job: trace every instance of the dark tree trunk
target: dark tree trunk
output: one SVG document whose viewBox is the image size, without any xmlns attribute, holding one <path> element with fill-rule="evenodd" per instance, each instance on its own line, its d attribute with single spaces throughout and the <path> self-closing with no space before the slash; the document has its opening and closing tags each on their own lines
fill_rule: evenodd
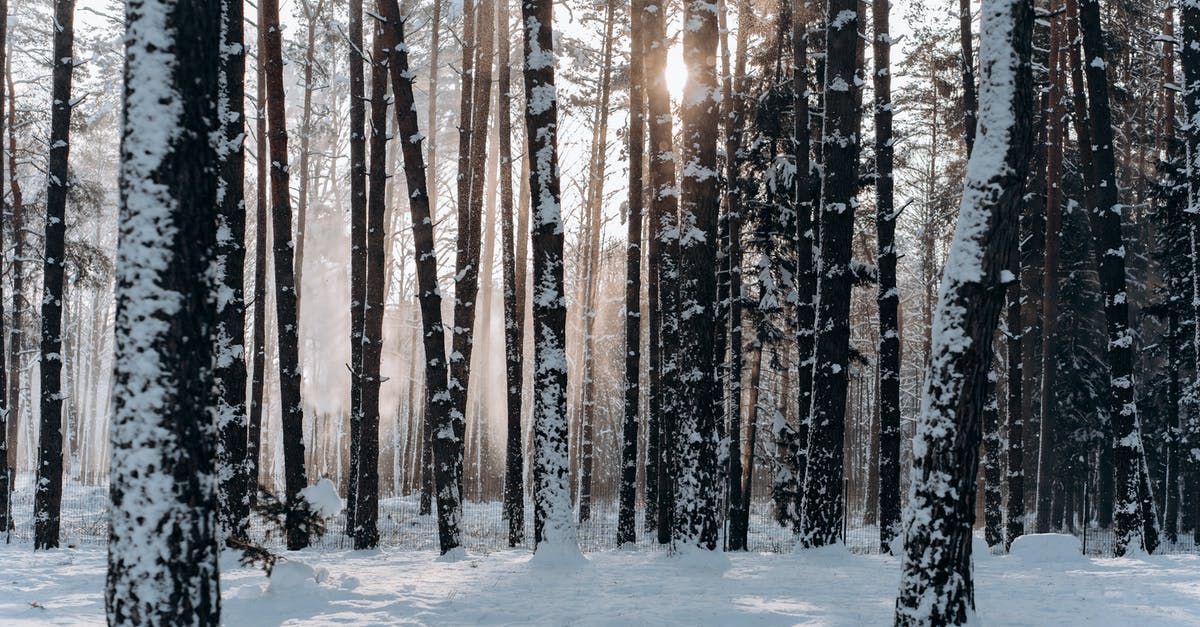
<svg viewBox="0 0 1200 627">
<path fill-rule="evenodd" d="M 397 137 L 405 138 L 399 142 L 404 158 L 406 183 L 408 188 L 426 363 L 426 410 L 425 421 L 431 444 L 436 492 L 440 549 L 443 554 L 460 547 L 462 440 L 454 435 L 445 352 L 444 330 L 441 311 L 441 297 L 437 281 L 437 266 L 426 176 L 414 103 L 413 77 L 409 70 L 407 49 L 404 40 L 404 26 L 396 0 L 377 0 L 376 6 L 383 19 L 383 47 L 390 52 L 388 62 L 395 105 Z"/>
<path fill-rule="evenodd" d="M 1058 478 L 1057 455 L 1058 424 L 1055 390 L 1057 367 L 1056 343 L 1059 311 L 1059 290 L 1058 273 L 1062 222 L 1064 79 L 1062 66 L 1063 30 L 1062 19 L 1051 22 L 1048 74 L 1049 89 L 1045 118 L 1047 125 L 1045 239 L 1043 262 L 1041 361 L 1039 442 L 1035 531 L 1039 533 L 1048 533 L 1051 529 L 1051 511 L 1054 486 Z"/>
<path fill-rule="evenodd" d="M 617 545 L 636 543 L 636 510 L 640 383 L 641 333 L 641 297 L 642 219 L 644 200 L 644 183 L 643 178 L 646 128 L 645 97 L 644 49 L 642 36 L 644 7 L 642 0 L 632 0 L 630 8 L 630 118 L 628 134 L 629 164 L 628 195 L 628 224 L 626 263 L 625 306 L 625 378 L 622 435 L 622 456 L 617 537 Z"/>
<path fill-rule="evenodd" d="M 1022 341 L 1021 282 L 1019 278 L 1021 248 L 1019 244 L 1010 263 L 1011 282 L 1006 291 L 1006 303 L 1007 307 L 1006 322 L 1008 333 L 1006 340 L 1007 376 L 1008 395 L 1006 424 L 1007 450 L 1007 461 L 1006 480 L 1008 492 L 1006 515 L 1005 548 L 1006 552 L 1017 537 L 1024 534 L 1025 505 L 1024 498 L 1024 475 L 1022 361 Z"/>
<path fill-rule="evenodd" d="M 351 247 L 350 315 L 351 327 L 350 348 L 351 360 L 350 471 L 347 489 L 346 528 L 348 535 L 354 535 L 356 524 L 358 464 L 359 446 L 364 409 L 363 390 L 363 362 L 367 265 L 367 184 L 365 100 L 363 13 L 363 0 L 350 0 L 348 35 L 349 40 L 350 100 L 350 205 Z"/>
<path fill-rule="evenodd" d="M 728 68 L 727 27 L 720 28 L 725 69 L 724 86 L 725 93 L 726 171 L 727 184 L 726 209 L 727 248 L 726 253 L 728 309 L 725 322 L 728 335 L 729 357 L 725 395 L 729 446 L 726 474 L 728 509 L 727 551 L 739 551 L 748 549 L 748 512 L 742 491 L 743 477 L 746 471 L 742 458 L 742 380 L 744 361 L 742 325 L 743 313 L 742 249 L 741 234 L 743 203 L 743 182 L 740 172 L 744 152 L 742 147 L 745 124 L 746 59 L 748 47 L 749 29 L 739 29 L 735 46 L 737 56 L 732 73 Z M 748 2 L 739 0 L 739 22 L 747 23 L 751 16 Z"/>
<path fill-rule="evenodd" d="M 1129 325 L 1129 307 L 1126 299 L 1125 248 L 1123 244 L 1121 207 L 1119 203 L 1105 55 L 1098 0 L 1081 0 L 1078 6 L 1084 53 L 1090 115 L 1091 119 L 1094 172 L 1092 183 L 1095 190 L 1096 204 L 1090 208 L 1101 283 L 1105 300 L 1110 378 L 1109 404 L 1116 472 L 1116 492 L 1114 553 L 1120 556 L 1131 550 L 1152 552 L 1157 544 L 1157 522 L 1151 495 L 1142 489 L 1145 461 L 1137 412 L 1133 368 L 1133 332 Z"/>
<path fill-rule="evenodd" d="M 289 182 L 285 96 L 278 0 L 262 0 L 262 18 L 259 25 L 265 63 L 269 131 L 272 226 L 279 369 L 282 435 L 286 500 L 288 511 L 285 523 L 287 549 L 294 550 L 305 548 L 309 543 L 308 530 L 304 528 L 299 504 L 300 492 L 307 485 L 303 437 L 304 410 L 301 395 L 301 372 L 298 354 L 298 326 L 293 268 L 292 241 L 293 236 Z"/>
<path fill-rule="evenodd" d="M 568 430 L 566 410 L 567 373 L 565 358 L 566 305 L 563 284 L 563 236 L 557 154 L 557 104 L 555 88 L 551 0 L 523 0 L 525 109 L 527 138 L 530 157 L 530 188 L 534 200 L 531 227 L 533 254 L 533 313 L 535 350 L 534 365 L 533 416 L 535 461 L 534 465 L 535 541 L 539 552 L 546 546 L 553 552 L 577 553 L 576 532 L 571 513 L 568 468 Z"/>
<path fill-rule="evenodd" d="M 68 163 L 72 98 L 74 0 L 56 0 L 51 115 L 44 251 L 40 365 L 41 393 L 36 492 L 34 505 L 35 527 L 35 549 L 46 549 L 59 547 L 63 465 L 62 431 L 64 390 L 62 385 L 63 343 L 62 332 L 65 258 L 65 209 L 71 181 Z"/>
<path fill-rule="evenodd" d="M 1200 280 L 1200 226 L 1197 222 L 1197 216 L 1200 211 L 1200 174 L 1195 161 L 1200 152 L 1200 125 L 1188 124 L 1183 127 L 1186 159 L 1188 166 L 1186 171 L 1189 221 L 1188 227 L 1190 250 L 1192 299 L 1189 313 L 1193 334 L 1191 340 L 1193 367 L 1200 362 L 1200 327 Z M 1200 5 L 1192 2 L 1180 4 L 1180 19 L 1182 34 L 1179 54 L 1184 78 L 1183 100 L 1184 108 L 1184 119 L 1193 120 L 1200 116 Z M 1191 457 L 1188 471 L 1192 504 L 1192 526 L 1194 539 L 1200 543 L 1200 460 Z M 1200 418 L 1194 405 L 1187 408 L 1187 428 L 1185 437 L 1192 446 L 1196 446 L 1200 431 Z M 1190 395 L 1195 396 L 1197 383 L 1193 381 L 1189 386 Z"/>
<path fill-rule="evenodd" d="M 971 155 L 975 139 L 978 111 L 978 100 L 974 76 L 975 66 L 973 55 L 973 43 L 971 5 L 971 0 L 959 0 L 960 50 L 961 48 L 960 67 L 964 124 L 963 130 L 967 156 Z"/>
<path fill-rule="evenodd" d="M 20 336 L 15 330 L 18 323 L 15 306 L 10 324 L 10 352 L 0 356 L 0 533 L 6 536 L 11 527 L 10 512 L 12 481 L 12 470 L 8 463 L 8 424 L 17 421 L 17 414 L 12 411 L 12 400 L 18 395 L 11 392 L 9 375 L 16 379 L 19 366 L 14 358 L 17 351 L 13 350 Z M 7 66 L 6 56 L 7 14 L 7 0 L 0 0 L 0 73 L 4 73 Z M 0 76 L 0 144 L 3 140 L 6 120 L 4 111 L 5 99 L 3 76 Z M 20 209 L 13 204 L 11 222 L 13 226 L 14 240 L 19 240 L 21 236 L 17 219 Z M 14 261 L 12 269 L 13 275 L 13 303 L 20 297 L 16 287 L 17 283 L 18 263 Z M 0 289 L 0 343 L 4 336 L 4 306 Z M 5 197 L 3 175 L 0 171 L 0 198 Z M 7 248 L 1 228 L 0 230 L 0 251 Z"/>
<path fill-rule="evenodd" d="M 525 237 L 524 233 L 514 234 L 512 174 L 512 92 L 509 21 L 510 17 L 510 0 L 502 0 L 498 14 L 499 44 L 497 100 L 497 117 L 499 144 L 500 198 L 504 292 L 505 353 L 507 400 L 504 513 L 509 526 L 508 542 L 511 548 L 523 543 L 525 535 L 525 519 L 523 477 L 524 464 L 521 423 L 523 377 L 524 307 L 524 292 L 518 291 L 515 237 Z"/>
<path fill-rule="evenodd" d="M 1002 462 L 1000 458 L 1000 452 L 1002 448 L 1002 438 L 999 428 L 999 412 L 997 392 L 997 375 L 994 366 L 988 376 L 986 396 L 982 419 L 984 457 L 983 461 L 984 487 L 985 541 L 989 547 L 1001 546 L 1004 542 L 1003 521 L 1003 507 L 1001 485 Z"/>
<path fill-rule="evenodd" d="M 896 606 L 896 625 L 963 624 L 974 618 L 974 590 L 971 557 L 978 459 L 995 332 L 1004 304 L 1003 280 L 1017 245 L 1017 220 L 1031 152 L 1032 70 L 1030 61 L 1033 9 L 1031 0 L 997 0 L 984 4 L 981 33 L 981 101 L 993 104 L 981 111 L 976 149 L 970 163 L 956 230 L 941 287 L 932 337 L 933 346 L 915 439 L 912 496 L 905 522 L 905 546 L 900 593 Z"/>
<path fill-rule="evenodd" d="M 672 536 L 673 542 L 715 550 L 718 537 L 717 444 L 720 401 L 713 342 L 716 306 L 717 222 L 719 206 L 716 151 L 720 112 L 716 67 L 718 30 L 716 10 L 702 0 L 688 0 L 684 6 L 683 54 L 688 67 L 688 80 L 682 100 L 682 159 L 688 166 L 682 171 L 680 209 L 680 352 L 677 358 L 682 392 L 677 427 L 679 472 L 676 483 L 677 498 L 676 515 Z M 686 325 L 681 313 L 687 311 Z"/>
<path fill-rule="evenodd" d="M 256 503 L 261 450 L 263 413 L 265 408 L 267 271 L 268 201 L 269 182 L 267 165 L 268 161 L 265 71 L 265 56 L 260 48 L 256 61 L 257 83 L 256 157 L 257 175 L 255 230 L 254 305 L 252 325 L 253 356 L 246 458 L 249 484 L 249 503 Z M 263 19 L 259 4 L 258 19 Z"/>
<path fill-rule="evenodd" d="M 795 435 L 797 456 L 794 462 L 796 492 L 794 496 L 795 532 L 802 532 L 803 511 L 811 428 L 812 390 L 815 331 L 817 275 L 816 271 L 815 248 L 817 229 L 812 190 L 819 175 L 812 167 L 811 151 L 812 117 L 810 113 L 808 55 L 810 24 L 821 11 L 812 6 L 811 0 L 798 0 L 793 3 L 793 81 L 794 111 L 792 139 L 797 175 L 794 200 L 796 215 L 796 286 L 797 294 L 795 307 L 797 356 L 797 427 Z"/>
<path fill-rule="evenodd" d="M 245 303 L 243 291 L 246 217 L 244 191 L 245 152 L 244 145 L 245 52 L 243 31 L 244 9 L 242 0 L 222 0 L 221 61 L 218 75 L 219 89 L 217 105 L 222 137 L 217 151 L 220 167 L 217 194 L 216 246 L 217 282 L 213 287 L 216 294 L 217 322 L 215 337 L 214 378 L 217 390 L 215 412 L 219 434 L 217 457 L 219 518 L 222 535 L 227 539 L 246 539 L 249 522 L 249 494 L 251 487 L 246 460 L 247 452 L 245 330 Z"/>
<path fill-rule="evenodd" d="M 356 493 L 354 544 L 356 550 L 375 548 L 379 541 L 378 521 L 379 481 L 379 442 L 381 366 L 386 289 L 385 227 L 387 172 L 387 103 L 388 59 L 383 46 L 384 40 L 380 27 L 376 21 L 372 58 L 371 84 L 370 153 L 367 227 L 365 237 L 367 275 L 364 297 L 364 326 L 362 356 L 362 413 L 359 428 L 359 439 L 351 444 L 356 451 L 357 464 L 354 482 Z"/>
<path fill-rule="evenodd" d="M 678 408 L 678 371 L 676 367 L 678 352 L 678 207 L 670 98 L 664 75 L 667 53 L 670 43 L 666 31 L 663 0 L 646 0 L 645 36 L 647 49 L 645 73 L 649 79 L 647 86 L 650 195 L 649 225 L 653 230 L 650 243 L 651 289 L 652 299 L 651 310 L 651 443 L 656 481 L 654 506 L 657 541 L 662 545 L 670 542 L 674 508 L 676 445 L 675 419 Z"/>
<path fill-rule="evenodd" d="M 856 161 L 858 154 L 857 73 L 858 17 L 856 0 L 829 0 L 828 7 L 823 155 L 825 160 L 821 202 L 820 229 L 821 275 L 818 287 L 818 305 L 814 355 L 813 390 L 804 498 L 801 540 L 806 546 L 817 547 L 835 543 L 840 535 L 843 513 L 843 443 L 849 362 L 849 317 L 851 286 L 850 264 L 857 184 Z"/>
<path fill-rule="evenodd" d="M 117 270 L 111 477 L 111 505 L 106 604 L 108 625 L 216 625 L 220 622 L 218 573 L 217 476 L 214 462 L 218 446 L 211 409 L 220 399 L 213 383 L 214 347 L 209 333 L 219 320 L 210 282 L 203 279 L 216 261 L 217 237 L 214 218 L 221 162 L 214 137 L 220 132 L 217 102 L 222 12 L 219 0 L 180 2 L 146 0 L 129 4 L 126 16 L 125 81 Z"/>
<path fill-rule="evenodd" d="M 7 88 L 8 108 L 8 164 L 12 212 L 12 230 L 14 234 L 13 259 L 11 266 L 12 280 L 12 310 L 10 315 L 9 354 L 8 407 L 9 415 L 13 417 L 6 426 L 7 457 L 0 462 L 4 464 L 10 478 L 15 477 L 19 418 L 22 412 L 23 372 L 23 351 L 25 340 L 23 329 L 26 303 L 24 295 L 24 265 L 26 236 L 23 217 L 24 208 L 18 171 L 15 94 L 12 77 L 10 58 L 3 66 Z M 10 495 L 13 486 L 9 484 Z"/>
<path fill-rule="evenodd" d="M 882 550 L 890 553 L 893 540 L 898 536 L 900 524 L 900 369 L 899 300 L 896 271 L 897 255 L 895 244 L 896 215 L 894 201 L 894 154 L 892 125 L 893 111 L 891 95 L 889 4 L 887 0 L 873 0 L 874 37 L 873 54 L 875 61 L 874 83 L 875 103 L 876 227 L 878 242 L 877 248 L 879 327 L 879 485 L 880 539 Z M 969 42 L 963 45 L 969 50 Z"/>
</svg>

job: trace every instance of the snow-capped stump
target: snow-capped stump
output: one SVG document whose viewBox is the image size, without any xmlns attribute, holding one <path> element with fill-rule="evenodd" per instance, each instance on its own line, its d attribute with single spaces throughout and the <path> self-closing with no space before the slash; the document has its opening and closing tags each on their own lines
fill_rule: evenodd
<svg viewBox="0 0 1200 627">
<path fill-rule="evenodd" d="M 1010 551 L 1011 555 L 1020 559 L 1027 564 L 1085 562 L 1086 558 L 1082 554 L 1082 547 L 1079 539 L 1072 535 L 1047 533 L 1048 534 L 1033 534 L 1020 536 L 1013 542 Z"/>
<path fill-rule="evenodd" d="M 317 585 L 326 575 L 325 569 L 316 569 L 300 561 L 288 560 L 277 563 L 271 571 L 268 591 L 275 594 L 285 593 L 295 590 L 300 590 Z"/>
<path fill-rule="evenodd" d="M 311 510 L 318 515 L 324 518 L 328 518 L 336 515 L 342 511 L 343 503 L 337 492 L 336 488 L 331 480 L 327 478 L 322 478 L 316 483 L 300 491 L 300 496 L 308 503 Z"/>
</svg>

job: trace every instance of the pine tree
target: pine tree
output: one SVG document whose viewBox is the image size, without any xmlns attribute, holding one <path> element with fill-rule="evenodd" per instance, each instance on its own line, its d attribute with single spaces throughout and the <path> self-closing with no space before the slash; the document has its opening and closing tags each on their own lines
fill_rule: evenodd
<svg viewBox="0 0 1200 627">
<path fill-rule="evenodd" d="M 267 269 L 268 200 L 269 181 L 267 164 L 268 160 L 266 101 L 265 56 L 260 48 L 256 61 L 257 86 L 255 99 L 257 111 L 255 131 L 257 154 L 254 285 L 254 309 L 252 321 L 252 359 L 249 401 L 249 419 L 246 456 L 249 500 L 252 505 L 257 502 L 262 433 L 263 412 L 265 408 Z M 261 24 L 262 16 L 262 6 L 260 2 L 257 17 Z"/>
<path fill-rule="evenodd" d="M 829 0 L 827 12 L 824 131 L 823 146 L 824 164 L 820 211 L 820 256 L 815 338 L 812 408 L 810 418 L 804 492 L 801 541 L 807 546 L 818 547 L 838 542 L 843 514 L 842 485 L 845 403 L 848 380 L 850 291 L 852 279 L 850 267 L 857 184 L 856 161 L 858 153 L 857 94 L 860 88 L 857 73 L 858 18 L 855 0 Z"/>
<path fill-rule="evenodd" d="M 223 12 L 219 1 L 132 0 L 127 4 L 124 108 L 117 297 L 110 494 L 112 501 L 106 605 L 109 625 L 172 624 L 219 625 L 216 450 L 218 441 L 210 410 L 214 401 L 212 328 L 219 322 L 209 283 L 202 279 L 214 262 L 217 239 L 213 223 L 221 161 L 214 138 L 220 130 L 217 104 Z"/>
<path fill-rule="evenodd" d="M 1200 223 L 1200 171 L 1196 159 L 1200 152 L 1200 124 L 1186 124 L 1182 129 L 1185 148 L 1185 171 L 1187 195 L 1188 232 L 1191 282 L 1191 309 L 1188 313 L 1192 327 L 1191 349 L 1194 362 L 1200 363 L 1200 322 Z M 1200 0 L 1185 0 L 1180 3 L 1180 21 L 1182 32 L 1179 53 L 1184 82 L 1182 93 L 1185 120 L 1200 119 Z M 1195 380 L 1187 392 L 1191 404 L 1188 408 L 1188 438 L 1197 438 L 1197 417 Z M 1200 540 L 1200 499 L 1193 495 L 1193 534 Z M 1200 460 L 1193 454 L 1190 459 L 1193 488 L 1200 479 Z M 1192 371 L 1200 372 L 1195 363 Z"/>
<path fill-rule="evenodd" d="M 534 200 L 531 227 L 533 255 L 534 391 L 533 395 L 535 540 L 537 554 L 578 555 L 576 531 L 572 518 L 568 472 L 568 442 L 566 404 L 567 375 L 565 347 L 566 305 L 563 284 L 563 235 L 557 155 L 557 100 L 554 75 L 552 0 L 523 0 L 525 113 L 530 161 L 530 190 Z"/>
<path fill-rule="evenodd" d="M 20 368 L 12 358 L 14 351 L 0 355 L 0 533 L 7 535 L 10 528 L 11 506 L 12 471 L 8 463 L 8 424 L 17 420 L 16 412 L 12 411 L 12 400 L 15 395 L 10 394 L 9 381 L 10 371 L 14 380 L 18 375 L 12 370 Z M 7 10 L 7 0 L 0 0 L 0 75 L 6 66 Z M 0 77 L 0 144 L 3 140 L 6 119 L 4 107 L 5 98 L 3 77 Z M 0 343 L 4 337 L 4 305 L 0 293 Z M 13 299 L 19 298 L 16 288 L 16 276 L 17 270 L 14 263 L 13 273 L 14 279 Z M 5 250 L 6 246 L 2 228 L 0 228 L 0 251 Z M 0 198 L 4 197 L 4 180 L 0 172 Z M 20 210 L 13 206 L 12 222 L 16 228 L 15 219 Z M 20 336 L 14 332 L 9 341 L 15 344 Z M 21 237 L 18 229 L 14 228 L 14 240 Z M 17 323 L 14 310 L 14 318 L 9 327 L 14 328 Z M 0 346 L 0 353 L 4 352 Z"/>
<path fill-rule="evenodd" d="M 383 20 L 383 48 L 388 51 L 388 65 L 395 106 L 396 132 L 403 155 L 405 176 L 408 189 L 425 353 L 426 423 L 430 435 L 433 475 L 436 491 L 440 551 L 444 554 L 461 547 L 461 440 L 454 433 L 441 307 L 441 295 L 437 281 L 437 265 L 426 175 L 414 102 L 413 76 L 409 70 L 408 53 L 404 37 L 404 26 L 397 0 L 377 0 L 376 7 Z"/>
<path fill-rule="evenodd" d="M 622 446 L 617 545 L 636 543 L 636 512 L 640 379 L 641 343 L 641 296 L 642 220 L 645 192 L 643 179 L 646 127 L 643 28 L 643 0 L 632 0 L 630 6 L 630 105 L 628 136 L 629 168 L 628 177 L 628 220 L 625 297 L 625 357 L 624 410 L 622 428 Z"/>
<path fill-rule="evenodd" d="M 1031 0 L 990 0 L 983 5 L 981 36 L 981 102 L 991 103 L 980 111 L 976 144 L 964 189 L 957 228 L 942 282 L 932 337 L 933 346 L 913 448 L 915 454 L 909 507 L 905 517 L 905 545 L 900 592 L 896 607 L 896 625 L 965 624 L 974 618 L 974 600 L 971 549 L 978 456 L 988 375 L 992 361 L 992 341 L 1004 302 L 1003 280 L 1017 242 L 1016 223 L 1031 147 L 1032 72 L 1030 63 L 1033 9 Z"/>
<path fill-rule="evenodd" d="M 220 90 L 217 103 L 221 132 L 217 153 L 220 160 L 220 175 L 217 191 L 218 214 L 216 224 L 217 239 L 215 276 L 217 280 L 214 286 L 218 316 L 214 336 L 214 377 L 217 390 L 214 416 L 219 434 L 217 453 L 218 492 L 221 533 L 226 538 L 246 538 L 249 521 L 249 493 L 253 485 L 247 472 L 246 367 L 244 344 L 245 326 L 245 303 L 243 293 L 245 247 L 244 156 L 244 92 L 245 56 L 243 29 L 243 3 L 239 0 L 222 0 L 221 5 L 221 63 L 218 76 Z"/>
<path fill-rule="evenodd" d="M 68 164 L 71 116 L 74 105 L 71 93 L 74 64 L 74 0 L 56 0 L 53 51 L 52 97 L 44 249 L 41 344 L 41 393 L 37 472 L 34 509 L 35 521 L 35 549 L 57 548 L 59 544 L 63 474 L 62 404 L 65 392 L 62 382 L 64 272 L 66 252 L 65 245 L 65 208 L 71 184 L 71 175 Z"/>
<path fill-rule="evenodd" d="M 309 537 L 303 525 L 299 492 L 307 485 L 303 437 L 304 408 L 301 396 L 301 371 L 299 361 L 299 341 L 296 296 L 293 268 L 291 210 L 282 52 L 282 38 L 277 0 L 262 0 L 259 28 L 265 59 L 265 73 L 269 131 L 272 228 L 280 391 L 282 435 L 287 512 L 286 523 L 287 546 L 289 550 L 298 550 L 307 546 Z"/>
<path fill-rule="evenodd" d="M 350 477 L 348 484 L 346 513 L 348 534 L 352 536 L 356 526 L 358 464 L 359 445 L 364 411 L 363 390 L 363 362 L 367 265 L 367 172 L 365 104 L 366 99 L 363 60 L 365 53 L 363 34 L 363 0 L 351 0 L 348 29 L 348 52 L 350 78 L 349 113 L 350 175 L 351 275 L 350 288 L 351 326 L 350 349 L 351 356 Z"/>
<path fill-rule="evenodd" d="M 896 212 L 894 202 L 894 137 L 892 131 L 893 108 L 891 94 L 889 4 L 887 0 L 874 0 L 872 4 L 875 108 L 876 227 L 878 242 L 877 248 L 879 327 L 879 468 L 880 482 L 879 503 L 880 519 L 879 524 L 881 549 L 891 553 L 890 545 L 898 534 L 900 521 L 900 374 L 899 295 L 896 279 L 897 254 L 895 244 Z"/>
</svg>

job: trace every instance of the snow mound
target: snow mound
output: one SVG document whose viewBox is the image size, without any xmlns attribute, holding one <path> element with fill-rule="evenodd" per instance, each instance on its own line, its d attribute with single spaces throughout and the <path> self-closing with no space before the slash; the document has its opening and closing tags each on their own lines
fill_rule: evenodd
<svg viewBox="0 0 1200 627">
<path fill-rule="evenodd" d="M 721 575 L 731 567 L 731 561 L 725 552 L 718 550 L 711 551 L 695 546 L 682 545 L 674 553 L 669 555 L 668 559 L 688 574 L 712 574 Z"/>
<path fill-rule="evenodd" d="M 316 483 L 301 490 L 300 495 L 310 506 L 312 510 L 321 516 L 326 518 L 334 516 L 341 512 L 343 504 L 332 481 L 327 478 L 322 478 Z"/>
<path fill-rule="evenodd" d="M 589 562 L 574 543 L 554 543 L 542 542 L 536 549 L 529 563 L 534 568 L 544 570 L 571 569 L 582 567 Z"/>
<path fill-rule="evenodd" d="M 989 557 L 993 554 L 993 549 L 989 547 L 985 539 L 978 535 L 972 535 L 972 555 L 974 559 L 977 559 Z"/>
<path fill-rule="evenodd" d="M 452 563 L 467 560 L 467 554 L 465 548 L 460 546 L 454 548 L 447 552 L 437 557 L 435 561 L 446 563 Z"/>
<path fill-rule="evenodd" d="M 1027 564 L 1079 563 L 1088 561 L 1082 554 L 1082 548 L 1079 539 L 1072 535 L 1047 533 L 1024 535 L 1015 539 L 1010 548 L 1010 554 L 1020 559 Z"/>
<path fill-rule="evenodd" d="M 328 577 L 328 571 L 324 568 L 314 568 L 302 562 L 291 560 L 279 561 L 272 570 L 269 583 L 268 592 L 276 594 L 289 594 L 293 592 L 301 592 L 315 587 Z"/>
</svg>

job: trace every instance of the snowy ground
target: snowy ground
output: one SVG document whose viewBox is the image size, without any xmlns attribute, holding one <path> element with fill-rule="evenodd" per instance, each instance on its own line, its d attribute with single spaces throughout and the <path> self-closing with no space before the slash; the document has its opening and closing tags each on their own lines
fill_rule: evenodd
<svg viewBox="0 0 1200 627">
<path fill-rule="evenodd" d="M 745 554 L 698 559 L 641 551 L 605 551 L 590 554 L 588 563 L 578 568 L 531 565 L 527 549 L 471 555 L 457 562 L 439 561 L 433 551 L 310 551 L 288 554 L 291 561 L 270 582 L 259 570 L 228 568 L 222 573 L 223 615 L 228 625 L 445 624 L 626 625 L 630 624 L 725 625 L 762 624 L 889 625 L 898 576 L 898 562 L 891 557 L 852 555 L 842 549 L 783 554 Z M 976 562 L 978 617 L 987 625 L 1200 625 L 1200 555 L 1177 555 L 1127 559 L 1090 559 L 1055 551 L 1042 545 L 1008 557 L 984 556 Z M 0 625 L 102 624 L 105 549 L 95 546 L 35 553 L 28 544 L 0 545 Z"/>
</svg>

